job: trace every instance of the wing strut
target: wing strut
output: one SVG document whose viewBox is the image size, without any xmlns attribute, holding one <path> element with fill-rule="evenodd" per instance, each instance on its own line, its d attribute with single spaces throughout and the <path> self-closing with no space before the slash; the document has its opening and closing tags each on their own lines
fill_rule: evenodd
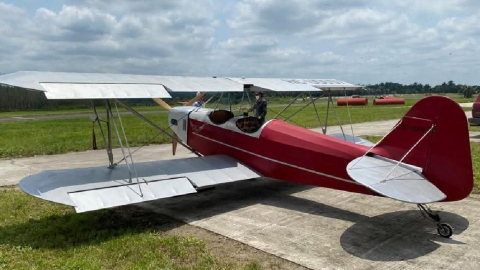
<svg viewBox="0 0 480 270">
<path fill-rule="evenodd" d="M 111 146 L 111 142 L 107 142 L 103 128 L 101 124 L 102 121 L 99 116 L 95 105 L 93 101 L 94 100 L 90 100 L 93 110 L 95 114 L 95 119 L 92 119 L 93 123 L 97 122 L 99 129 L 101 133 L 103 142 L 105 146 L 109 160 L 109 167 L 112 168 L 115 166 L 113 162 L 113 155 Z M 107 120 L 106 125 L 107 123 L 107 130 L 109 126 L 109 125 L 108 108 L 107 104 L 106 103 L 107 115 Z M 111 136 L 108 138 L 111 139 Z"/>
<path fill-rule="evenodd" d="M 123 107 L 137 116 L 145 122 L 158 130 L 169 137 L 173 140 L 175 140 L 175 137 L 162 128 L 157 125 L 136 111 L 132 108 L 123 103 L 117 99 L 115 99 L 115 102 L 119 105 Z M 201 157 L 202 155 L 192 148 L 181 141 L 179 139 L 177 142 L 198 156 Z"/>
</svg>

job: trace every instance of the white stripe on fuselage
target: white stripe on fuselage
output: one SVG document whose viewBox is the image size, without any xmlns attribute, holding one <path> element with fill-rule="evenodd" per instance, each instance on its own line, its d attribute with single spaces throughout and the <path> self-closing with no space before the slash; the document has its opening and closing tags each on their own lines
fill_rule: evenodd
<svg viewBox="0 0 480 270">
<path fill-rule="evenodd" d="M 347 179 L 316 171 L 306 168 L 291 164 L 278 160 L 267 157 L 236 147 L 217 140 L 204 136 L 194 132 L 193 134 L 194 134 L 204 139 L 223 145 L 248 154 L 268 160 L 273 162 L 294 168 L 300 170 L 330 178 L 341 181 L 355 184 L 360 185 L 362 185 L 354 181 Z"/>
</svg>

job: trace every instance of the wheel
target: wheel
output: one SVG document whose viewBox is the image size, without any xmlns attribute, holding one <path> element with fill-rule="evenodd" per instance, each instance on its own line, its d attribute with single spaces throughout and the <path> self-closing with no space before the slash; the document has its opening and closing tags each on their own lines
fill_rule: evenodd
<svg viewBox="0 0 480 270">
<path fill-rule="evenodd" d="M 437 225 L 437 231 L 439 235 L 445 238 L 449 238 L 451 237 L 453 233 L 453 228 L 448 224 L 444 223 L 440 223 L 438 224 Z"/>
</svg>

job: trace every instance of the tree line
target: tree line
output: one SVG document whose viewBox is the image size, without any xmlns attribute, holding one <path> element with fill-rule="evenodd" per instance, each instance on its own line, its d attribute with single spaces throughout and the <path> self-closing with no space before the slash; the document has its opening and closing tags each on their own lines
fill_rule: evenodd
<svg viewBox="0 0 480 270">
<path fill-rule="evenodd" d="M 91 101 L 87 100 L 48 100 L 42 92 L 36 91 L 32 91 L 4 85 L 0 85 L 0 111 L 35 110 L 56 110 L 76 108 L 87 108 L 91 107 Z M 391 82 L 384 82 L 376 84 L 363 85 L 363 90 L 348 91 L 346 95 L 372 95 L 379 96 L 383 95 L 420 94 L 433 94 L 456 93 L 462 94 L 464 97 L 469 98 L 480 92 L 480 86 L 476 85 L 469 85 L 455 84 L 452 80 L 432 87 L 428 84 L 415 83 L 407 85 Z M 172 104 L 192 98 L 193 93 L 172 93 L 172 98 L 167 101 Z M 298 92 L 268 92 L 265 96 L 273 98 L 279 97 L 284 98 L 292 98 L 298 95 Z M 155 105 L 155 103 L 149 99 L 131 99 L 126 102 L 132 105 Z M 228 96 L 232 103 L 237 103 L 246 98 L 242 93 L 233 93 Z M 332 95 L 345 96 L 345 92 L 339 91 L 337 92 L 332 92 Z M 103 101 L 95 100 L 96 105 L 103 106 Z M 311 96 L 319 96 L 322 92 L 314 92 Z M 227 100 L 227 94 L 225 94 L 223 99 Z M 207 95 L 207 98 L 212 95 Z"/>
<path fill-rule="evenodd" d="M 469 98 L 476 94 L 480 92 L 480 86 L 476 85 L 470 85 L 456 84 L 452 80 L 432 87 L 428 84 L 423 84 L 415 82 L 413 84 L 405 85 L 397 83 L 389 82 L 383 82 L 378 84 L 368 85 L 364 86 L 364 91 L 369 92 L 375 95 L 407 94 L 433 94 L 454 93 L 458 93 L 463 95 L 464 97 Z"/>
</svg>

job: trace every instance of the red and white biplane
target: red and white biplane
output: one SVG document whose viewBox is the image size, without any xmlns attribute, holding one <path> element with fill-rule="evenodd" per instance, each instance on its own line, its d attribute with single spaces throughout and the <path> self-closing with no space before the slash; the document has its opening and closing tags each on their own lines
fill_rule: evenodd
<svg viewBox="0 0 480 270">
<path fill-rule="evenodd" d="M 434 96 L 425 98 L 416 103 L 385 137 L 375 144 L 350 135 L 331 136 L 315 132 L 274 118 L 261 125 L 256 118 L 243 115 L 235 116 L 231 110 L 185 106 L 171 108 L 161 98 L 170 98 L 170 92 L 204 92 L 294 91 L 298 92 L 352 90 L 360 87 L 336 80 L 312 80 L 290 79 L 148 76 L 138 75 L 36 72 L 19 72 L 0 76 L 0 83 L 32 90 L 43 91 L 48 99 L 104 99 L 107 115 L 105 137 L 109 166 L 90 168 L 48 171 L 26 177 L 18 185 L 23 191 L 38 198 L 73 206 L 77 212 L 82 212 L 194 193 L 204 188 L 230 182 L 265 177 L 298 183 L 386 197 L 405 202 L 417 204 L 421 211 L 437 222 L 437 232 L 444 237 L 451 237 L 452 229 L 447 223 L 440 223 L 440 217 L 425 205 L 429 203 L 461 200 L 469 195 L 473 187 L 473 177 L 467 120 L 463 111 L 457 103 L 446 97 Z M 178 142 L 199 157 L 161 161 L 134 163 L 125 138 L 121 133 L 123 126 L 115 120 L 112 105 L 124 107 L 159 130 L 172 137 L 174 153 Z M 152 98 L 169 111 L 169 125 L 173 132 L 173 136 L 119 100 L 130 98 Z M 125 164 L 119 165 L 113 162 L 112 147 L 112 138 L 115 133 L 123 151 Z M 100 118 L 95 108 L 96 119 Z"/>
</svg>

